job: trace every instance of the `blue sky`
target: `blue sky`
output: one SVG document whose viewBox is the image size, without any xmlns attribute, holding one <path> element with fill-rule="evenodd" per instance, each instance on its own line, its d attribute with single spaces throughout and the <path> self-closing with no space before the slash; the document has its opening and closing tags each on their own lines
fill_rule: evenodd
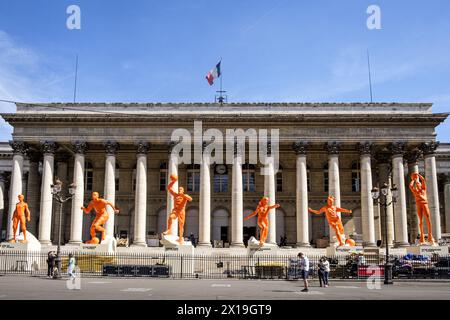
<svg viewBox="0 0 450 320">
<path fill-rule="evenodd" d="M 370 100 L 367 76 L 366 49 L 370 50 L 372 68 L 374 102 L 434 102 L 434 112 L 450 112 L 450 0 L 421 1 L 401 0 L 392 1 L 334 0 L 301 1 L 297 0 L 230 0 L 226 1 L 206 0 L 153 1 L 149 0 L 115 1 L 95 0 L 73 1 L 57 0 L 0 0 L 0 98 L 31 102 L 57 102 L 72 101 L 75 57 L 79 54 L 79 69 L 77 101 L 90 102 L 206 102 L 214 100 L 216 86 L 210 87 L 205 79 L 206 72 L 222 57 L 223 84 L 230 102 L 294 102 L 365 102 Z M 69 30 L 66 26 L 66 8 L 73 3 L 81 7 L 81 30 Z M 369 30 L 366 25 L 367 7 L 372 4 L 380 5 L 382 30 Z M 450 119 L 438 128 L 438 140 L 450 142 Z M 1 120 L 0 140 L 10 139 L 11 128 Z M 14 112 L 14 105 L 0 103 L 0 112 Z"/>
</svg>

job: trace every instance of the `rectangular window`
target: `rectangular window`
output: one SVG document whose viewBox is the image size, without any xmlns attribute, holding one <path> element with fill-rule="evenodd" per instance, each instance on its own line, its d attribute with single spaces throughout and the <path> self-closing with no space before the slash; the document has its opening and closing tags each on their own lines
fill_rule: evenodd
<svg viewBox="0 0 450 320">
<path fill-rule="evenodd" d="M 243 191 L 246 192 L 255 192 L 255 175 L 253 171 L 248 171 L 243 174 Z"/>
<path fill-rule="evenodd" d="M 160 171 L 159 187 L 160 191 L 165 191 L 167 187 L 166 183 L 167 179 L 167 172 L 165 171 Z"/>
<path fill-rule="evenodd" d="M 278 192 L 282 192 L 283 190 L 283 185 L 282 172 L 278 172 L 276 176 L 276 191 Z"/>
<path fill-rule="evenodd" d="M 192 171 L 187 173 L 187 187 L 188 191 L 193 192 L 199 192 L 200 186 L 200 173 L 197 171 Z"/>
<path fill-rule="evenodd" d="M 215 174 L 217 175 L 214 175 L 213 186 L 214 184 L 214 191 L 215 193 L 226 192 L 228 191 L 228 175 L 224 174 L 226 175 Z"/>
</svg>

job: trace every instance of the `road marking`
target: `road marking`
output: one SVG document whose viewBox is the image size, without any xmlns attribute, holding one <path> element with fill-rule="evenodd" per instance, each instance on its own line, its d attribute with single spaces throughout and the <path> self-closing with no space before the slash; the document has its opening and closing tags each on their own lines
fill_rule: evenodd
<svg viewBox="0 0 450 320">
<path fill-rule="evenodd" d="M 231 284 L 211 284 L 211 287 L 231 287 Z"/>
<path fill-rule="evenodd" d="M 357 289 L 360 287 L 354 286 L 334 286 L 335 288 L 350 289 Z"/>
<path fill-rule="evenodd" d="M 325 293 L 318 291 L 312 291 L 304 292 L 294 291 L 295 294 L 302 295 L 308 294 L 309 295 L 322 295 Z"/>
<path fill-rule="evenodd" d="M 152 290 L 152 288 L 126 288 L 128 289 L 123 289 L 120 291 L 125 292 L 147 292 Z"/>
<path fill-rule="evenodd" d="M 87 282 L 90 284 L 108 284 L 113 282 L 107 282 L 95 281 L 93 282 Z"/>
</svg>

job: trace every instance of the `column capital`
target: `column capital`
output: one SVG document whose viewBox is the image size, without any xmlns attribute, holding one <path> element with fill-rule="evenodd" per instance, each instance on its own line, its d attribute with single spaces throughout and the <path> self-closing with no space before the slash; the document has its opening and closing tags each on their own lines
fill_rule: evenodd
<svg viewBox="0 0 450 320">
<path fill-rule="evenodd" d="M 87 142 L 78 140 L 72 143 L 72 146 L 76 154 L 85 154 L 88 149 L 88 145 Z"/>
<path fill-rule="evenodd" d="M 138 141 L 136 144 L 137 152 L 138 156 L 140 154 L 147 154 L 149 152 L 150 146 L 148 142 L 144 141 Z"/>
<path fill-rule="evenodd" d="M 372 154 L 373 148 L 373 143 L 367 141 L 358 144 L 357 147 L 361 156 L 366 155 L 370 156 Z"/>
<path fill-rule="evenodd" d="M 405 158 L 409 166 L 410 165 L 417 165 L 419 160 L 422 156 L 422 151 L 416 148 L 416 149 L 409 151 L 405 154 Z"/>
<path fill-rule="evenodd" d="M 9 144 L 13 150 L 13 153 L 16 154 L 25 155 L 28 149 L 28 145 L 25 142 L 21 141 L 11 140 L 13 141 L 9 141 Z"/>
<path fill-rule="evenodd" d="M 389 145 L 389 148 L 392 154 L 392 156 L 402 156 L 404 155 L 406 143 L 401 141 L 396 141 L 398 142 L 394 142 Z"/>
<path fill-rule="evenodd" d="M 119 149 L 120 147 L 117 141 L 111 140 L 105 141 L 103 145 L 105 149 L 105 153 L 108 155 L 115 155 Z"/>
<path fill-rule="evenodd" d="M 338 155 L 342 144 L 339 142 L 334 141 L 332 142 L 327 142 L 324 147 L 326 151 L 327 151 L 329 155 Z"/>
<path fill-rule="evenodd" d="M 436 150 L 440 143 L 441 142 L 435 141 L 429 141 L 431 142 L 422 143 L 420 147 L 420 148 L 423 152 L 424 156 L 429 156 L 434 155 Z"/>
<path fill-rule="evenodd" d="M 58 149 L 58 145 L 53 141 L 46 140 L 46 141 L 41 142 L 41 146 L 40 147 L 43 154 L 55 154 L 56 150 Z"/>
<path fill-rule="evenodd" d="M 292 145 L 292 147 L 294 151 L 297 155 L 306 155 L 308 147 L 309 147 L 309 143 L 307 142 L 300 141 L 298 142 L 294 142 Z"/>
</svg>

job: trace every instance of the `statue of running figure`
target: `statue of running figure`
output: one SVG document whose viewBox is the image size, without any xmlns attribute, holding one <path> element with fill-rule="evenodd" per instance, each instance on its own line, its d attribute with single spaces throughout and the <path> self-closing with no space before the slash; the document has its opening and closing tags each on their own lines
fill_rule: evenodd
<svg viewBox="0 0 450 320">
<path fill-rule="evenodd" d="M 185 209 L 187 202 L 192 201 L 192 198 L 188 195 L 184 193 L 184 188 L 179 186 L 177 193 L 171 189 L 178 180 L 177 175 L 171 175 L 170 178 L 171 181 L 168 186 L 168 191 L 174 198 L 174 207 L 168 219 L 167 226 L 167 230 L 163 232 L 163 235 L 171 234 L 171 229 L 173 221 L 178 218 L 179 232 L 179 237 L 178 241 L 181 245 L 184 243 L 184 237 L 183 239 L 185 216 Z"/>
<path fill-rule="evenodd" d="M 87 208 L 81 206 L 81 210 L 88 214 L 94 209 L 96 213 L 96 216 L 91 226 L 90 231 L 91 239 L 86 242 L 88 244 L 99 244 L 100 240 L 96 236 L 96 231 L 100 231 L 102 234 L 102 242 L 106 237 L 106 230 L 103 226 L 109 218 L 108 212 L 106 210 L 106 206 L 110 205 L 113 209 L 115 214 L 119 213 L 119 210 L 110 202 L 104 199 L 100 198 L 98 192 L 92 192 L 92 199 Z"/>
</svg>

